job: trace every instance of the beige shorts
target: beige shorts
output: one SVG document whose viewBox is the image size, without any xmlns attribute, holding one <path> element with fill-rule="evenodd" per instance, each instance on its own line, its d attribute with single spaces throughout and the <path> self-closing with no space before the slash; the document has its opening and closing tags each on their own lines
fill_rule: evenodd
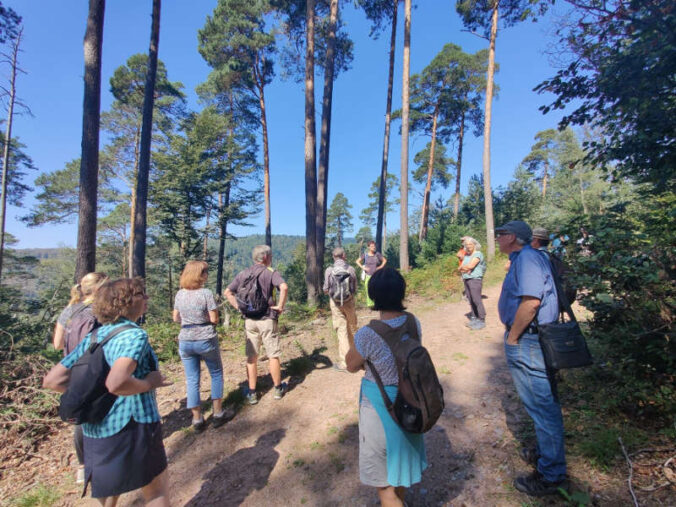
<svg viewBox="0 0 676 507">
<path fill-rule="evenodd" d="M 265 347 L 265 350 L 269 358 L 281 357 L 281 352 L 277 320 L 271 319 L 254 320 L 250 319 L 245 319 L 246 343 L 246 353 L 247 357 L 251 357 L 259 355 L 261 344 Z"/>
</svg>

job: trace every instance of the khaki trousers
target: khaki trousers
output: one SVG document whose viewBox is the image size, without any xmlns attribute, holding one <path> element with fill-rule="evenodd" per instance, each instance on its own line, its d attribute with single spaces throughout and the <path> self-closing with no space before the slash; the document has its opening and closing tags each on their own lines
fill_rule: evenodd
<svg viewBox="0 0 676 507">
<path fill-rule="evenodd" d="M 350 347 L 353 343 L 354 335 L 357 329 L 357 318 L 355 308 L 354 296 L 340 306 L 330 298 L 330 305 L 332 317 L 332 323 L 338 339 L 338 350 L 339 358 L 338 363 L 341 368 L 346 368 L 345 357 Z"/>
</svg>

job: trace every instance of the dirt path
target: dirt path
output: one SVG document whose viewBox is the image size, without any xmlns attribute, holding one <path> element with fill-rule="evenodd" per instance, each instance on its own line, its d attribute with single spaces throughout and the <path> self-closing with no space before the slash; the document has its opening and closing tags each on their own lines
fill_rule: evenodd
<svg viewBox="0 0 676 507">
<path fill-rule="evenodd" d="M 210 426 L 202 435 L 192 432 L 185 404 L 182 371 L 178 365 L 170 371 L 177 383 L 160 392 L 159 402 L 164 424 L 173 505 L 370 505 L 378 502 L 374 489 L 362 486 L 358 479 L 358 454 L 357 399 L 361 375 L 341 373 L 325 365 L 325 357 L 314 356 L 314 369 L 303 377 L 289 377 L 291 389 L 284 399 L 276 402 L 268 391 L 255 407 L 244 406 L 231 422 L 216 430 Z M 516 456 L 519 440 L 528 437 L 528 419 L 515 394 L 502 352 L 502 329 L 496 314 L 499 286 L 484 290 L 488 326 L 482 331 L 471 331 L 464 326 L 467 303 L 411 302 L 410 309 L 421 319 L 424 343 L 434 359 L 445 392 L 446 408 L 437 426 L 425 436 L 430 466 L 421 483 L 410 489 L 407 500 L 410 505 L 537 505 L 511 487 L 512 477 L 529 469 Z M 304 330 L 284 338 L 285 359 L 327 344 L 326 356 L 335 357 L 335 344 L 326 322 L 318 320 Z M 595 502 L 601 504 L 624 504 L 629 498 L 606 493 L 609 479 L 575 461 L 570 463 L 571 478 L 578 488 L 596 491 Z M 226 362 L 226 382 L 232 390 L 243 380 L 244 360 Z M 75 485 L 70 486 L 60 505 L 99 505 L 91 500 L 78 500 Z M 52 465 L 57 473 L 70 476 L 72 468 L 62 460 Z M 124 495 L 120 505 L 142 505 L 138 495 Z M 376 315 L 365 310 L 359 316 L 361 326 Z M 541 500 L 541 505 L 565 504 L 561 499 Z M 261 363 L 260 375 L 266 373 L 267 363 Z M 59 447 L 68 449 L 67 436 Z M 203 399 L 207 397 L 208 383 L 204 386 Z"/>
</svg>

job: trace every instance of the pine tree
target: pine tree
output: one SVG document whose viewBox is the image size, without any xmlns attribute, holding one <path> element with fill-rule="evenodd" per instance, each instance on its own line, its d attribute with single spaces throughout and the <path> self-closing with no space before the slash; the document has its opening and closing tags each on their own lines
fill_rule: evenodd
<svg viewBox="0 0 676 507">
<path fill-rule="evenodd" d="M 337 246 L 341 246 L 346 233 L 351 232 L 353 227 L 352 220 L 352 216 L 350 212 L 352 208 L 344 194 L 338 192 L 335 196 L 327 213 L 327 233 L 336 241 Z"/>
</svg>

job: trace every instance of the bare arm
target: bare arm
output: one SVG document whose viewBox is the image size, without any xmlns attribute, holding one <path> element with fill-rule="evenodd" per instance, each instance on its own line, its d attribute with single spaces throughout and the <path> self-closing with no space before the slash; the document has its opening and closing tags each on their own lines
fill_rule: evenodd
<svg viewBox="0 0 676 507">
<path fill-rule="evenodd" d="M 163 386 L 170 385 L 164 378 L 159 371 L 150 372 L 144 379 L 138 379 L 132 376 L 137 366 L 137 361 L 127 357 L 121 357 L 115 361 L 106 380 L 106 387 L 112 393 L 119 396 L 133 395 L 149 391 Z"/>
<path fill-rule="evenodd" d="M 239 310 L 239 306 L 235 297 L 234 293 L 228 288 L 226 288 L 224 292 L 224 296 L 230 305 Z"/>
<path fill-rule="evenodd" d="M 53 345 L 56 350 L 60 350 L 64 349 L 65 343 L 65 328 L 61 324 L 57 322 L 55 326 L 53 338 Z"/>
<path fill-rule="evenodd" d="M 43 380 L 43 387 L 61 393 L 65 392 L 70 378 L 70 370 L 58 362 L 46 375 Z"/>
<path fill-rule="evenodd" d="M 523 296 L 520 304 L 517 310 L 514 320 L 507 338 L 507 344 L 512 345 L 516 345 L 520 336 L 533 320 L 535 317 L 540 305 L 540 299 L 530 296 Z"/>
<path fill-rule="evenodd" d="M 172 314 L 173 322 L 181 323 L 180 313 L 178 310 L 174 309 Z"/>
<path fill-rule="evenodd" d="M 345 358 L 346 367 L 349 372 L 354 373 L 364 368 L 365 360 L 359 353 L 356 348 L 353 344 L 348 351 Z"/>
<path fill-rule="evenodd" d="M 376 271 L 381 269 L 386 265 L 387 261 L 387 260 L 384 256 L 380 256 L 382 257 L 382 262 L 376 269 Z"/>
<path fill-rule="evenodd" d="M 209 315 L 209 319 L 211 323 L 215 325 L 218 324 L 219 320 L 219 314 L 218 310 L 210 310 L 208 311 Z"/>
<path fill-rule="evenodd" d="M 363 258 L 359 257 L 356 261 L 356 263 L 363 271 L 364 267 L 364 266 L 361 260 Z"/>
<path fill-rule="evenodd" d="M 288 287 L 287 283 L 282 283 L 279 287 L 280 294 L 279 301 L 275 306 L 271 307 L 271 309 L 281 313 L 283 312 L 287 297 L 288 293 Z"/>
<path fill-rule="evenodd" d="M 478 257 L 474 257 L 468 264 L 464 266 L 460 266 L 459 269 L 460 272 L 470 272 L 479 264 L 480 260 Z"/>
</svg>

